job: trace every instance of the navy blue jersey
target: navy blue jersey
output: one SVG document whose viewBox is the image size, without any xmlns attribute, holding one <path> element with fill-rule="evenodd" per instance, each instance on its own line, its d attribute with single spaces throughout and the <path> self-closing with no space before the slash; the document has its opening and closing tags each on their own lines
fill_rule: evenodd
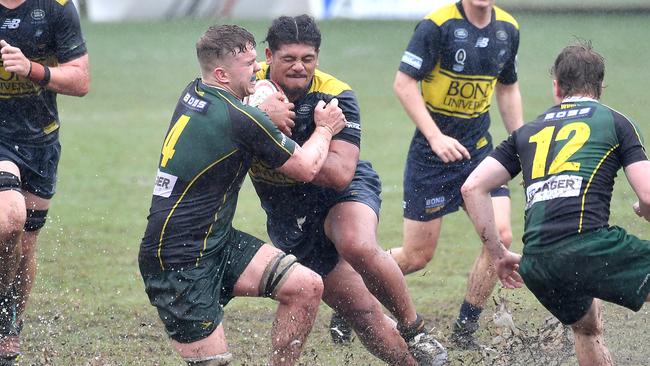
<svg viewBox="0 0 650 366">
<path fill-rule="evenodd" d="M 81 31 L 78 14 L 71 0 L 28 0 L 15 9 L 8 9 L 0 5 L 0 38 L 5 40 L 14 47 L 18 47 L 28 59 L 49 66 L 53 66 L 71 61 L 86 54 L 86 46 Z M 27 79 L 6 71 L 0 61 L 0 138 L 14 142 L 38 145 L 55 143 L 58 139 L 59 118 L 56 101 L 56 93 L 40 86 Z"/>
<path fill-rule="evenodd" d="M 184 264 L 193 263 L 222 249 L 233 235 L 232 222 L 236 208 L 238 193 L 254 155 L 273 169 L 282 165 L 291 157 L 296 144 L 279 130 L 259 109 L 245 105 L 226 90 L 206 85 L 198 79 L 188 85 L 180 97 L 162 148 L 147 226 L 140 250 L 140 259 L 157 259 L 162 269 L 168 264 Z"/>
<path fill-rule="evenodd" d="M 441 132 L 456 139 L 472 153 L 491 144 L 491 138 L 488 132 L 490 123 L 489 110 L 496 82 L 511 84 L 517 81 L 516 63 L 519 41 L 519 27 L 514 18 L 498 7 L 494 7 L 491 22 L 480 30 L 467 20 L 460 2 L 443 7 L 428 15 L 418 24 L 401 60 L 399 70 L 420 81 L 424 100 L 428 109 Z M 421 146 L 423 154 L 432 154 L 427 141 L 420 132 L 416 131 L 415 139 L 421 140 Z"/>
<path fill-rule="evenodd" d="M 492 152 L 492 156 L 502 164 L 513 177 L 522 171 L 526 195 L 525 230 L 523 239 L 525 246 L 524 252 L 551 244 L 573 235 L 608 226 L 612 193 L 615 178 L 619 169 L 638 161 L 647 160 L 638 129 L 629 119 L 614 110 L 591 99 L 583 98 L 571 98 L 548 110 L 534 121 L 526 124 L 514 132 Z"/>
</svg>

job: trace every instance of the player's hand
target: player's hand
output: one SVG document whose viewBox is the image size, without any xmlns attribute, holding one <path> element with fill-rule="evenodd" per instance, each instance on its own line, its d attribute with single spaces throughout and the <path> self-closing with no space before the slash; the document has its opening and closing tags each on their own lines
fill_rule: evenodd
<svg viewBox="0 0 650 366">
<path fill-rule="evenodd" d="M 503 286 L 510 289 L 518 288 L 522 287 L 524 283 L 522 278 L 518 272 L 521 255 L 506 250 L 503 256 L 495 260 L 495 263 L 497 274 Z"/>
<path fill-rule="evenodd" d="M 286 101 L 286 96 L 281 92 L 275 92 L 265 99 L 258 107 L 261 110 L 265 112 L 281 132 L 288 136 L 292 135 L 291 130 L 295 125 L 294 118 L 295 120 L 294 104 Z"/>
<path fill-rule="evenodd" d="M 324 126 L 331 130 L 332 134 L 334 135 L 341 131 L 345 126 L 346 119 L 342 111 L 338 106 L 338 100 L 334 98 L 328 103 L 326 105 L 324 101 L 319 101 L 315 108 L 314 115 L 316 126 Z"/>
<path fill-rule="evenodd" d="M 455 162 L 464 159 L 471 159 L 471 156 L 469 152 L 462 144 L 452 137 L 442 134 L 439 135 L 439 136 L 428 141 L 433 152 L 445 163 Z"/>
<path fill-rule="evenodd" d="M 650 222 L 650 216 L 644 216 L 643 211 L 642 213 L 640 205 L 639 201 L 638 201 L 634 203 L 632 207 L 636 215 L 645 219 L 645 220 Z"/>
<path fill-rule="evenodd" d="M 14 47 L 9 44 L 4 40 L 0 40 L 0 52 L 2 59 L 3 63 L 3 67 L 6 71 L 15 73 L 23 77 L 27 77 L 30 71 L 30 67 L 31 61 L 27 59 L 19 48 Z"/>
</svg>

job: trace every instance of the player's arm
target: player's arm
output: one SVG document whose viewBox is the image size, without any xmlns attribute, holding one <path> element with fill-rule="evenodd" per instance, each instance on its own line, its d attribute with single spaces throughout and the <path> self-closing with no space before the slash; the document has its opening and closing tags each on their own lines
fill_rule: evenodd
<svg viewBox="0 0 650 366">
<path fill-rule="evenodd" d="M 418 81 L 409 75 L 401 71 L 398 71 L 395 78 L 393 87 L 394 91 L 403 107 L 410 118 L 429 143 L 434 153 L 445 163 L 471 158 L 467 149 L 455 139 L 442 133 L 426 108 L 425 103 L 418 86 Z"/>
<path fill-rule="evenodd" d="M 332 188 L 338 191 L 345 189 L 353 179 L 359 156 L 359 147 L 347 141 L 335 139 L 331 141 L 326 160 L 319 172 L 312 183 L 322 186 Z"/>
<path fill-rule="evenodd" d="M 634 210 L 637 215 L 644 218 L 648 221 L 650 221 L 650 161 L 646 160 L 633 163 L 625 167 L 625 172 L 627 179 L 637 196 L 639 200 L 638 202 L 634 204 Z"/>
<path fill-rule="evenodd" d="M 326 105 L 324 101 L 319 101 L 315 109 L 314 115 L 315 115 L 316 128 L 308 140 L 301 147 L 297 144 L 292 155 L 278 170 L 284 174 L 300 181 L 307 182 L 312 182 L 321 169 L 328 155 L 328 149 L 333 136 L 342 130 L 345 125 L 345 118 L 341 110 L 338 106 L 338 101 L 334 99 Z"/>
<path fill-rule="evenodd" d="M 511 84 L 504 84 L 500 82 L 497 82 L 495 89 L 496 98 L 500 113 L 505 127 L 508 133 L 511 133 L 523 125 L 523 111 L 521 94 L 518 82 L 515 82 Z"/>
<path fill-rule="evenodd" d="M 519 255 L 509 251 L 500 241 L 494 217 L 494 211 L 490 192 L 496 188 L 508 182 L 511 177 L 509 171 L 497 160 L 491 157 L 486 157 L 470 175 L 461 188 L 465 208 L 483 244 L 487 247 L 491 257 L 497 268 L 497 273 L 503 285 L 508 288 L 517 288 L 522 286 L 523 281 L 517 271 L 520 259 Z"/>
<path fill-rule="evenodd" d="M 278 91 L 272 94 L 267 98 L 257 107 L 268 115 L 275 125 L 287 136 L 292 136 L 291 130 L 295 125 L 294 118 L 295 120 L 294 104 L 286 102 L 286 97 L 283 93 Z"/>
</svg>

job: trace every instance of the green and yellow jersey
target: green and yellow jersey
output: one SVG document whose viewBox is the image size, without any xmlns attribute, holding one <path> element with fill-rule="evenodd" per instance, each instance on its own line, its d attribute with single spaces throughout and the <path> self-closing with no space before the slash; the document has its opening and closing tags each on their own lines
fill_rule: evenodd
<svg viewBox="0 0 650 366">
<path fill-rule="evenodd" d="M 532 122 L 526 124 L 514 132 L 492 152 L 492 156 L 506 168 L 513 178 L 522 171 L 526 197 L 524 244 L 524 253 L 532 254 L 548 245 L 562 240 L 570 236 L 608 226 L 613 185 L 618 170 L 633 163 L 647 159 L 639 131 L 631 120 L 614 110 L 590 98 L 567 98 L 560 104 L 551 108 Z"/>
<path fill-rule="evenodd" d="M 244 105 L 235 97 L 224 89 L 206 85 L 199 78 L 189 84 L 183 92 L 177 104 L 162 149 L 146 231 L 140 247 L 140 260 L 157 260 L 162 269 L 171 264 L 189 265 L 197 263 L 204 257 L 216 253 L 229 242 L 234 231 L 232 224 L 240 188 L 254 156 L 272 169 L 284 164 L 291 156 L 296 146 L 294 142 L 278 130 L 268 117 L 256 108 Z"/>
</svg>

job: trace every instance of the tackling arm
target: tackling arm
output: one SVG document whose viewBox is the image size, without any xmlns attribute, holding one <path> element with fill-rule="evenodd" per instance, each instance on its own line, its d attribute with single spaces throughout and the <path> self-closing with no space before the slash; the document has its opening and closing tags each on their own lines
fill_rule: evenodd
<svg viewBox="0 0 650 366">
<path fill-rule="evenodd" d="M 466 210 L 482 241 L 487 248 L 497 269 L 497 273 L 503 285 L 508 288 L 522 287 L 523 281 L 517 272 L 520 256 L 508 250 L 500 241 L 495 221 L 490 191 L 510 181 L 510 175 L 504 166 L 492 157 L 486 157 L 471 174 L 461 188 Z"/>
<path fill-rule="evenodd" d="M 498 106 L 505 127 L 508 133 L 511 133 L 523 125 L 523 113 L 522 100 L 519 87 L 518 82 L 511 84 L 503 84 L 497 81 L 495 92 Z"/>
<path fill-rule="evenodd" d="M 338 191 L 345 189 L 350 183 L 354 176 L 359 156 L 359 148 L 353 144 L 343 140 L 332 140 L 329 147 L 328 155 L 324 164 L 312 183 L 322 186 L 332 188 Z"/>
</svg>

